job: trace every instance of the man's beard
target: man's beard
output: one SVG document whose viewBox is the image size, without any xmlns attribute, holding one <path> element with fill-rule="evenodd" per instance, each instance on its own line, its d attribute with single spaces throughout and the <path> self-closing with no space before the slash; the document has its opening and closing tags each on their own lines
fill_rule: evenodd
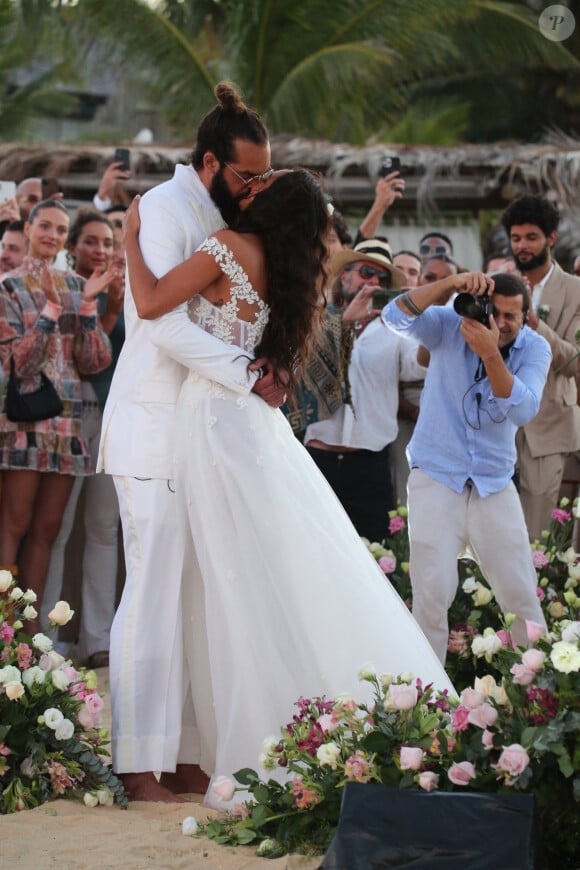
<svg viewBox="0 0 580 870">
<path fill-rule="evenodd" d="M 549 246 L 546 244 L 542 250 L 536 255 L 531 257 L 525 261 L 521 261 L 518 256 L 514 254 L 515 261 L 518 268 L 521 272 L 531 271 L 543 266 L 548 262 L 549 254 Z"/>
<path fill-rule="evenodd" d="M 231 193 L 223 177 L 223 168 L 221 168 L 213 177 L 210 185 L 209 192 L 212 199 L 217 206 L 226 224 L 231 225 L 235 220 L 239 213 L 239 205 L 238 201 Z"/>
</svg>

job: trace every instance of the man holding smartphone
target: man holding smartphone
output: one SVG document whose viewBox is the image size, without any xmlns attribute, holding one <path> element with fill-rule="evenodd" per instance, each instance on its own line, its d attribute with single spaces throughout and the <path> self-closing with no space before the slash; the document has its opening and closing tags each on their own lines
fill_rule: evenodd
<svg viewBox="0 0 580 870">
<path fill-rule="evenodd" d="M 352 353 L 343 385 L 345 400 L 339 409 L 327 419 L 318 421 L 307 428 L 304 442 L 312 457 L 334 490 L 358 532 L 372 541 L 381 541 L 387 533 L 388 511 L 394 507 L 388 445 L 393 442 L 398 432 L 397 416 L 399 396 L 399 379 L 414 380 L 424 377 L 425 371 L 416 361 L 416 349 L 384 327 L 379 317 L 381 309 L 405 283 L 405 275 L 392 264 L 391 250 L 387 242 L 372 238 L 357 245 L 354 250 L 342 250 L 329 260 L 329 269 L 333 275 L 331 316 L 337 312 L 342 315 L 343 345 L 352 341 Z"/>
</svg>

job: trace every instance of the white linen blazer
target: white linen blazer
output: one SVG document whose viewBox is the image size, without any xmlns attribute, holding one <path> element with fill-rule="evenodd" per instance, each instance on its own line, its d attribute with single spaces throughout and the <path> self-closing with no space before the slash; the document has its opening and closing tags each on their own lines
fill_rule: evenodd
<svg viewBox="0 0 580 870">
<path fill-rule="evenodd" d="M 115 371 L 104 411 L 97 469 L 113 475 L 154 479 L 173 479 L 174 410 L 180 388 L 190 368 L 241 394 L 249 393 L 258 375 L 247 371 L 248 358 L 238 346 L 226 344 L 205 332 L 177 310 L 156 320 L 157 341 L 161 332 L 171 347 L 171 358 L 152 341 L 152 323 L 139 319 L 127 276 L 124 307 L 126 338 Z M 139 242 L 147 265 L 158 278 L 189 257 L 208 235 L 225 226 L 221 215 L 192 166 L 177 165 L 172 179 L 148 191 L 139 204 L 141 223 Z"/>
</svg>

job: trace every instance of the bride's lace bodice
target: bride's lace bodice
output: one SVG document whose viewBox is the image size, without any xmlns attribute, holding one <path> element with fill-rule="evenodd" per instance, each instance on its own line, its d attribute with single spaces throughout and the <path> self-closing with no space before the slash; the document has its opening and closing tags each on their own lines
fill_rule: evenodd
<svg viewBox="0 0 580 870">
<path fill-rule="evenodd" d="M 188 304 L 188 311 L 190 319 L 206 331 L 228 344 L 236 344 L 249 353 L 253 352 L 261 337 L 268 320 L 269 307 L 258 295 L 252 286 L 246 274 L 228 247 L 216 238 L 210 236 L 196 249 L 211 254 L 224 274 L 231 281 L 230 300 L 221 306 L 217 306 L 200 295 L 196 295 Z M 238 300 L 242 300 L 248 304 L 256 306 L 256 316 L 254 322 L 245 321 L 239 318 Z"/>
</svg>

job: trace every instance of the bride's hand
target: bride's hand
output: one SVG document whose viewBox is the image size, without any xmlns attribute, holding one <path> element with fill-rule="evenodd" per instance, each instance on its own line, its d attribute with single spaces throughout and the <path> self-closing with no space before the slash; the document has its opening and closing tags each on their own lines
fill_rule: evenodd
<svg viewBox="0 0 580 870">
<path fill-rule="evenodd" d="M 125 215 L 123 228 L 125 241 L 130 237 L 137 237 L 140 229 L 139 203 L 141 197 L 137 194 L 133 199 Z"/>
</svg>

